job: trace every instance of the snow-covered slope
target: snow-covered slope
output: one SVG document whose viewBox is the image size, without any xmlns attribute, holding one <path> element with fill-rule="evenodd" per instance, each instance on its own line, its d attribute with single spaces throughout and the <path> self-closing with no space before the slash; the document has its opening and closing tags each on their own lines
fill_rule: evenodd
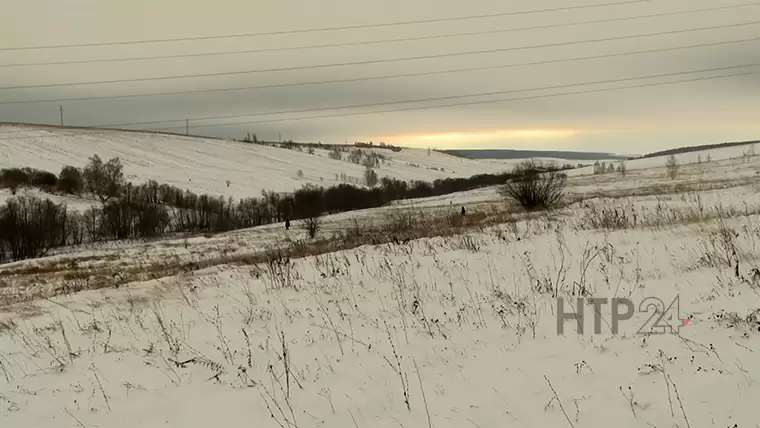
<svg viewBox="0 0 760 428">
<path fill-rule="evenodd" d="M 302 230 L 274 225 L 215 236 L 142 243 L 111 243 L 109 248 L 76 249 L 49 257 L 1 266 L 0 299 L 64 285 L 59 296 L 0 308 L 0 427 L 163 427 L 254 426 L 264 428 L 509 427 L 754 427 L 757 423 L 760 379 L 760 200 L 756 173 L 760 159 L 719 161 L 715 153 L 710 164 L 684 166 L 676 179 L 668 179 L 661 169 L 634 169 L 626 176 L 614 174 L 570 178 L 570 196 L 613 196 L 579 202 L 557 212 L 505 215 L 501 224 L 478 224 L 445 237 L 431 237 L 404 244 L 369 245 L 277 263 L 255 264 L 252 255 L 272 245 L 285 245 L 303 237 Z M 492 203 L 468 210 L 473 220 L 503 206 L 489 188 L 418 202 L 409 213 L 416 215 L 422 206 L 456 212 L 455 204 Z M 324 234 L 381 221 L 393 207 L 326 217 Z M 591 298 L 627 298 L 634 307 L 630 317 L 614 319 L 609 299 L 601 307 L 597 323 Z M 558 298 L 563 299 L 565 313 L 583 308 L 582 336 L 575 320 L 558 321 Z M 163 270 L 185 262 L 208 262 L 202 271 L 189 265 L 169 275 Z M 120 280 L 124 273 L 144 279 L 127 284 Z M 667 311 L 663 324 L 650 310 Z M 78 287 L 91 290 L 67 294 Z"/>
<path fill-rule="evenodd" d="M 345 160 L 329 159 L 327 150 L 318 150 L 313 154 L 292 150 L 213 139 L 133 132 L 80 130 L 13 126 L 1 126 L 0 131 L 0 167 L 15 167 L 28 166 L 58 173 L 63 165 L 84 166 L 91 155 L 97 154 L 105 160 L 117 156 L 121 159 L 128 179 L 140 183 L 150 179 L 188 189 L 199 193 L 220 194 L 236 198 L 259 195 L 262 189 L 288 192 L 310 183 L 328 186 L 341 183 L 342 173 L 356 182 L 363 180 L 364 167 Z M 404 149 L 400 152 L 378 149 L 373 149 L 391 159 L 380 165 L 376 171 L 379 177 L 389 176 L 404 180 L 432 180 L 453 177 L 468 177 L 475 174 L 503 172 L 507 167 L 503 165 L 460 158 L 435 152 L 428 155 L 427 150 Z"/>
<path fill-rule="evenodd" d="M 711 162 L 741 159 L 746 155 L 760 154 L 758 150 L 758 144 L 751 144 L 722 148 L 703 150 L 692 152 L 678 154 L 674 155 L 679 165 L 692 165 L 708 164 Z M 664 168 L 669 156 L 658 156 L 656 157 L 637 159 L 625 161 L 626 166 L 628 170 L 637 169 L 641 169 Z M 568 175 L 572 176 L 593 174 L 593 166 L 593 162 L 583 162 L 584 165 L 592 164 L 591 166 L 576 169 L 569 171 Z M 620 161 L 607 161 L 615 166 L 619 165 Z"/>
<path fill-rule="evenodd" d="M 235 197 L 258 196 L 262 189 L 289 192 L 307 183 L 329 186 L 348 181 L 355 184 L 363 183 L 364 167 L 350 162 L 345 152 L 342 160 L 329 159 L 329 151 L 317 149 L 312 155 L 306 152 L 216 139 L 136 132 L 103 130 L 99 131 L 13 125 L 0 126 L 0 168 L 29 166 L 57 173 L 63 165 L 83 166 L 94 153 L 105 159 L 117 156 L 123 161 L 127 178 L 138 183 L 151 179 L 197 192 Z M 399 152 L 375 148 L 362 150 L 375 152 L 389 158 L 376 169 L 379 177 L 387 176 L 405 180 L 433 180 L 507 171 L 523 160 L 472 160 L 421 149 L 404 149 Z M 703 162 L 734 159 L 751 150 L 749 145 L 675 155 L 681 165 Z M 656 157 L 625 162 L 629 171 L 664 167 L 666 157 Z M 589 175 L 593 173 L 593 166 L 569 170 L 569 176 Z M 539 160 L 561 164 L 565 163 L 591 165 L 592 161 L 566 161 L 548 158 Z"/>
</svg>

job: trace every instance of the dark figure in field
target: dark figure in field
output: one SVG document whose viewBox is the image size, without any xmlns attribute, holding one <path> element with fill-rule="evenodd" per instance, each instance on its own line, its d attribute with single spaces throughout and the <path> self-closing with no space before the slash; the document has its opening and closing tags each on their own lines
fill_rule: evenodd
<svg viewBox="0 0 760 428">
<path fill-rule="evenodd" d="M 462 205 L 461 211 L 461 215 L 463 218 L 466 214 L 465 208 Z"/>
<path fill-rule="evenodd" d="M 289 230 L 290 226 L 290 222 L 289 219 L 286 219 L 285 222 L 285 226 L 286 230 Z"/>
</svg>

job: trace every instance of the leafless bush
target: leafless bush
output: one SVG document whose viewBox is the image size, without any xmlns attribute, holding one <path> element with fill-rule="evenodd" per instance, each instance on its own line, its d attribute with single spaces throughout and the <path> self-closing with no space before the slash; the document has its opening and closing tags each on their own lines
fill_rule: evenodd
<svg viewBox="0 0 760 428">
<path fill-rule="evenodd" d="M 5 246 L 14 260 L 19 260 L 44 256 L 52 248 L 66 244 L 67 211 L 65 205 L 58 205 L 49 200 L 44 200 L 34 197 L 18 197 L 7 201 L 5 206 L 0 209 L 0 246 Z"/>
<path fill-rule="evenodd" d="M 410 235 L 419 223 L 419 219 L 411 209 L 397 209 L 390 212 L 386 215 L 384 229 L 388 234 L 399 237 L 404 237 Z"/>
<path fill-rule="evenodd" d="M 322 227 L 322 218 L 319 216 L 312 216 L 303 220 L 302 227 L 308 233 L 309 238 L 314 239 Z"/>
<path fill-rule="evenodd" d="M 334 147 L 329 151 L 328 156 L 331 159 L 338 160 L 342 160 L 342 153 L 339 147 Z"/>
<path fill-rule="evenodd" d="M 631 205 L 615 205 L 607 203 L 603 204 L 599 204 L 585 202 L 581 205 L 586 211 L 582 217 L 581 215 L 579 227 L 582 229 L 594 229 L 617 230 L 632 228 L 636 227 L 638 222 L 638 217 L 634 207 Z"/>
<path fill-rule="evenodd" d="M 702 264 L 718 268 L 722 266 L 733 267 L 738 267 L 739 259 L 739 248 L 736 241 L 739 235 L 735 230 L 729 227 L 721 220 L 720 220 L 718 229 L 708 233 L 707 237 L 700 240 L 700 244 L 703 254 L 700 258 L 700 264 Z"/>
<path fill-rule="evenodd" d="M 514 177 L 499 188 L 499 194 L 505 198 L 518 204 L 528 210 L 549 209 L 559 204 L 562 198 L 567 179 L 567 175 L 563 172 L 553 169 L 548 169 L 532 161 L 528 161 L 513 170 Z"/>
<path fill-rule="evenodd" d="M 374 169 L 368 166 L 367 166 L 365 170 L 364 177 L 366 185 L 370 187 L 373 187 L 378 184 L 379 180 L 377 174 L 374 170 Z"/>
<path fill-rule="evenodd" d="M 620 174 L 620 175 L 624 177 L 627 173 L 627 167 L 625 161 L 621 160 L 617 168 L 617 170 Z"/>
<path fill-rule="evenodd" d="M 679 170 L 679 165 L 677 160 L 675 156 L 671 155 L 672 156 L 669 156 L 666 162 L 666 168 L 668 175 L 671 179 L 675 179 L 677 177 Z"/>
<path fill-rule="evenodd" d="M 68 234 L 68 243 L 71 245 L 80 245 L 84 242 L 85 230 L 84 217 L 78 211 L 73 211 L 68 213 L 66 221 L 66 230 Z"/>
<path fill-rule="evenodd" d="M 102 223 L 102 210 L 95 207 L 90 207 L 83 213 L 85 231 L 88 237 L 93 241 L 99 241 L 105 238 Z"/>
<path fill-rule="evenodd" d="M 265 254 L 266 260 L 266 267 L 270 283 L 271 289 L 289 288 L 293 287 L 296 274 L 294 264 L 289 254 L 284 250 L 280 248 L 275 248 L 270 250 Z"/>
</svg>

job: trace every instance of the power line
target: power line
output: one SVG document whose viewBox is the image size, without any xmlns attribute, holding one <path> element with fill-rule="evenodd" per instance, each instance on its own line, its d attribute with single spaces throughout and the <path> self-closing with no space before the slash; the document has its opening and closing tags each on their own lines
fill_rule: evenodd
<svg viewBox="0 0 760 428">
<path fill-rule="evenodd" d="M 202 125 L 194 127 L 228 126 L 247 124 L 254 124 L 328 118 L 375 114 L 454 107 L 495 103 L 503 103 L 517 101 L 587 94 L 650 87 L 662 86 L 683 83 L 729 78 L 760 74 L 760 70 L 751 72 L 737 73 L 727 75 L 711 76 L 689 79 L 682 79 L 673 81 L 614 87 L 580 91 L 502 99 L 478 101 L 431 106 L 413 107 L 366 112 L 359 112 L 343 113 L 315 116 L 308 116 L 292 118 L 274 119 L 254 121 L 236 122 L 221 124 Z M 103 134 L 110 131 L 133 132 L 157 132 L 163 130 L 180 128 L 178 127 L 147 130 L 104 129 L 72 133 L 67 135 Z M 30 139 L 30 137 L 21 137 L 4 138 L 0 137 L 1 141 L 22 140 Z M 36 139 L 53 138 L 60 138 L 61 134 L 56 135 L 31 137 Z M 213 137 L 200 137 L 204 139 Z M 183 135 L 177 134 L 177 136 L 184 137 Z"/>
<path fill-rule="evenodd" d="M 127 79 L 81 82 L 77 82 L 0 87 L 0 90 L 11 90 L 37 88 L 64 87 L 105 84 L 171 80 L 204 77 L 213 77 L 271 72 L 293 71 L 301 70 L 347 66 L 397 62 L 483 54 L 534 49 L 540 48 L 564 46 L 620 40 L 695 32 L 726 28 L 732 28 L 760 24 L 760 21 L 747 22 L 706 27 L 622 36 L 566 42 L 476 51 L 471 51 L 421 56 L 395 58 L 339 63 L 311 65 L 253 70 L 182 75 Z"/>
<path fill-rule="evenodd" d="M 351 109 L 423 102 L 440 101 L 465 98 L 500 95 L 511 93 L 545 90 L 562 89 L 572 87 L 599 84 L 619 83 L 627 81 L 666 77 L 736 69 L 740 68 L 759 67 L 760 63 L 751 63 L 753 64 L 738 65 L 669 73 L 605 80 L 601 80 L 579 83 L 538 87 L 514 90 L 494 91 L 482 93 L 425 98 L 421 98 L 409 100 L 349 105 L 268 112 L 189 118 L 140 122 L 123 123 L 102 125 L 101 127 L 115 128 L 127 126 L 148 125 L 184 121 L 188 119 L 192 121 L 225 119 L 243 117 L 276 115 L 335 110 Z M 193 125 L 194 128 L 218 125 L 211 124 L 207 125 Z"/>
<path fill-rule="evenodd" d="M 255 37 L 264 36 L 309 33 L 387 27 L 409 25 L 492 18 L 497 17 L 526 15 L 559 11 L 563 11 L 607 7 L 630 4 L 647 3 L 655 0 L 627 0 L 615 2 L 530 10 L 525 11 L 509 12 L 431 19 L 355 25 L 306 29 L 282 30 L 278 31 L 224 35 L 141 40 L 74 44 L 44 45 L 0 48 L 0 51 L 11 51 L 68 48 L 127 45 L 175 42 Z"/>
<path fill-rule="evenodd" d="M 413 73 L 340 79 L 286 83 L 281 84 L 193 90 L 166 92 L 85 97 L 73 98 L 62 98 L 35 100 L 0 101 L 0 105 L 4 105 L 75 101 L 103 100 L 161 96 L 184 95 L 204 93 L 256 90 L 314 85 L 367 81 L 398 78 L 416 77 L 508 68 L 561 63 L 597 59 L 603 59 L 617 57 L 673 51 L 756 41 L 760 41 L 760 37 L 744 39 L 738 39 L 647 50 L 635 51 L 560 59 L 506 64 L 500 65 L 441 70 Z"/>
<path fill-rule="evenodd" d="M 507 102 L 555 97 L 562 96 L 577 95 L 620 90 L 661 86 L 673 84 L 719 79 L 752 75 L 759 75 L 760 71 L 753 72 L 737 73 L 728 75 L 714 76 L 665 82 L 610 88 L 605 88 L 592 90 L 553 94 L 494 100 L 478 101 L 463 103 L 455 103 L 443 105 L 405 108 L 401 109 L 392 109 L 368 112 L 359 112 L 302 117 L 254 121 L 236 122 L 223 124 L 201 125 L 195 125 L 194 128 L 217 126 L 229 126 L 243 124 L 254 124 L 328 118 L 374 114 L 444 108 L 453 107 Z M 175 127 L 138 131 L 157 131 L 177 128 Z"/>
<path fill-rule="evenodd" d="M 662 13 L 586 21 L 535 26 L 459 33 L 377 40 L 285 47 L 254 49 L 250 50 L 222 51 L 184 54 L 179 54 L 133 57 L 109 58 L 44 62 L 36 62 L 0 64 L 0 68 L 85 64 L 94 63 L 105 63 L 169 59 L 190 58 L 214 56 L 233 55 L 301 50 L 369 45 L 391 43 L 439 39 L 503 33 L 576 26 L 603 23 L 617 22 L 657 17 L 674 16 L 702 12 L 725 10 L 744 7 L 759 6 L 760 2 L 742 4 Z"/>
<path fill-rule="evenodd" d="M 561 93 L 492 100 L 478 101 L 431 106 L 413 107 L 398 109 L 392 109 L 368 112 L 358 112 L 290 118 L 228 123 L 224 124 L 202 125 L 196 127 L 223 126 L 280 122 L 351 116 L 397 112 L 444 108 L 461 106 L 508 102 L 566 96 L 578 95 L 648 87 L 652 87 L 700 81 L 728 78 L 760 74 L 760 71 L 754 71 L 727 75 L 711 76 L 689 79 L 634 85 Z M 111 131 L 134 132 L 155 132 L 168 129 L 176 129 L 178 127 L 147 130 L 120 130 L 116 129 L 108 130 L 103 129 L 99 130 L 72 133 L 67 135 L 100 134 Z M 36 139 L 53 138 L 60 138 L 60 134 L 56 135 L 31 137 Z M 29 139 L 29 137 L 0 138 L 4 141 Z"/>
</svg>

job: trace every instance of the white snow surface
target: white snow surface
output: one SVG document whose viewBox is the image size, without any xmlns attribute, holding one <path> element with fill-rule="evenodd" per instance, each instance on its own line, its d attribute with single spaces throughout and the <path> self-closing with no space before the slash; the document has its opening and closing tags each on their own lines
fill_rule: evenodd
<svg viewBox="0 0 760 428">
<path fill-rule="evenodd" d="M 0 168 L 28 166 L 56 173 L 65 165 L 84 166 L 92 155 L 97 154 L 104 160 L 118 156 L 123 163 L 126 179 L 140 184 L 150 179 L 196 192 L 238 198 L 260 195 L 262 189 L 284 192 L 292 192 L 307 183 L 329 186 L 343 183 L 340 176 L 343 172 L 357 184 L 363 183 L 365 166 L 349 162 L 345 152 L 342 160 L 329 159 L 327 150 L 315 150 L 315 154 L 261 145 L 222 140 L 149 133 L 81 130 L 16 126 L 1 126 L 0 131 Z M 512 167 L 508 164 L 471 160 L 435 152 L 418 149 L 404 149 L 397 153 L 386 149 L 368 149 L 391 158 L 375 169 L 380 178 L 387 176 L 404 180 L 420 180 L 429 181 L 454 177 L 466 177 L 483 173 L 500 173 Z"/>
<path fill-rule="evenodd" d="M 663 158 L 629 162 L 630 174 L 570 177 L 568 196 L 580 200 L 551 215 L 538 213 L 513 218 L 510 222 L 457 235 L 359 248 L 292 260 L 292 265 L 217 265 L 207 269 L 11 305 L 0 310 L 0 427 L 337 427 L 659 427 L 755 427 L 759 420 L 760 338 L 760 198 L 757 180 L 758 156 L 743 162 L 729 151 L 709 164 L 683 164 L 675 181 L 666 177 Z M 143 266 L 157 260 L 202 260 L 231 252 L 252 252 L 304 233 L 294 227 L 286 235 L 279 224 L 209 237 L 109 244 L 63 251 L 47 258 L 0 265 L 0 290 L 40 286 L 51 262 L 72 268 L 65 274 L 105 266 L 112 271 Z M 594 306 L 585 300 L 582 336 L 574 320 L 563 321 L 564 334 L 558 334 L 557 298 L 563 299 L 566 313 L 581 299 L 626 297 L 636 306 L 632 318 L 620 321 L 616 334 L 610 304 L 600 306 L 599 333 L 595 333 Z M 501 205 L 493 189 L 414 201 L 414 209 L 456 210 L 459 204 L 474 206 L 470 212 Z M 393 207 L 326 217 L 326 230 L 339 229 L 354 220 L 378 222 Z M 657 317 L 642 311 L 651 298 L 661 299 L 664 309 L 678 296 L 678 303 L 663 320 L 675 331 L 653 332 Z M 590 228 L 595 218 L 628 223 L 616 228 Z M 161 159 L 169 177 L 171 153 L 144 158 Z M 122 154 L 138 152 L 125 142 Z M 279 156 L 283 149 L 261 150 Z"/>
</svg>

